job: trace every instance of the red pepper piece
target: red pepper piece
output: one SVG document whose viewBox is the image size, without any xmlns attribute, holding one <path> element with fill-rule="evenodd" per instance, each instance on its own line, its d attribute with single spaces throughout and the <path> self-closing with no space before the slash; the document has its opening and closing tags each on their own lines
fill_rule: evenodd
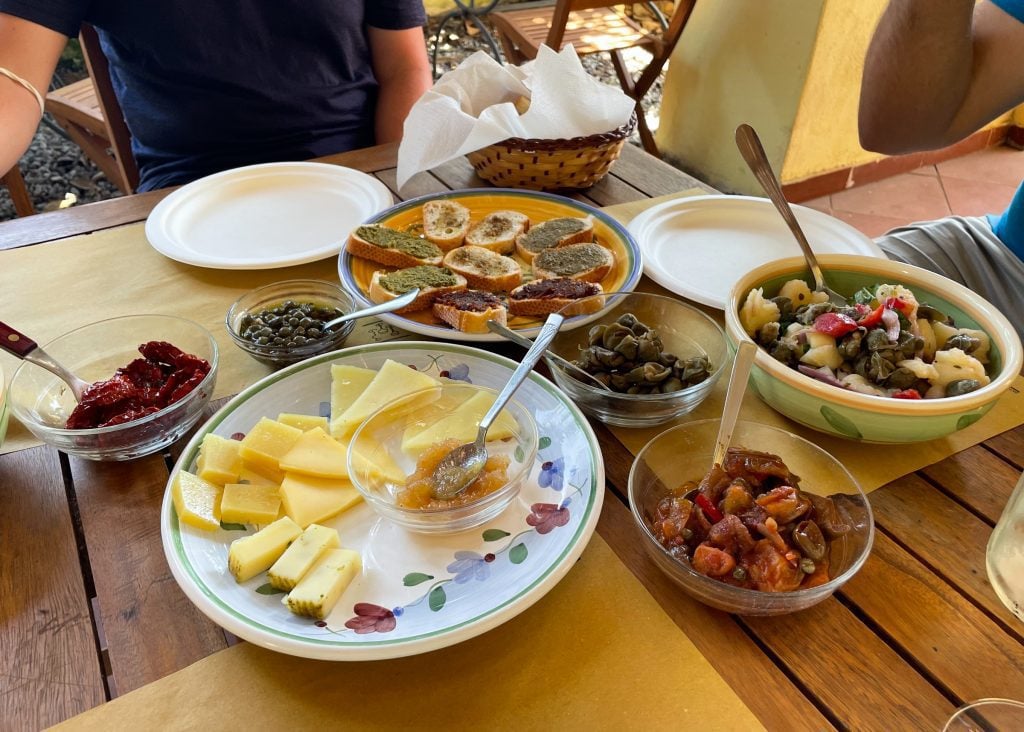
<svg viewBox="0 0 1024 732">
<path fill-rule="evenodd" d="M 892 398 L 903 399 L 918 400 L 923 399 L 921 395 L 915 388 L 908 388 L 896 392 L 892 394 Z"/>
<path fill-rule="evenodd" d="M 910 304 L 898 297 L 890 297 L 885 300 L 884 305 L 887 308 L 897 310 L 907 316 L 911 313 L 912 307 Z"/>
<path fill-rule="evenodd" d="M 706 496 L 698 493 L 695 497 L 694 501 L 703 511 L 707 517 L 712 523 L 716 523 L 724 518 L 719 510 Z"/>
<path fill-rule="evenodd" d="M 886 307 L 884 303 L 858 321 L 858 325 L 861 326 L 870 328 L 881 323 L 883 313 Z"/>
<path fill-rule="evenodd" d="M 841 337 L 857 329 L 859 324 L 849 316 L 839 313 L 824 313 L 815 318 L 813 326 L 815 331 L 837 338 Z"/>
</svg>

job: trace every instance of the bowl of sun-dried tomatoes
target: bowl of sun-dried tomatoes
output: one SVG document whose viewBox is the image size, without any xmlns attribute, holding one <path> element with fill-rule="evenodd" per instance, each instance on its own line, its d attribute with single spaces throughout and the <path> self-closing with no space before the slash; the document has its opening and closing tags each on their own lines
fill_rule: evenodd
<svg viewBox="0 0 1024 732">
<path fill-rule="evenodd" d="M 160 451 L 180 438 L 199 420 L 213 393 L 218 367 L 218 347 L 210 331 L 188 319 L 164 315 L 137 315 L 108 319 L 75 329 L 41 346 L 48 354 L 91 385 L 78 403 L 69 386 L 50 372 L 25 361 L 14 374 L 7 394 L 12 415 L 38 439 L 64 452 L 93 460 L 127 460 Z"/>
</svg>

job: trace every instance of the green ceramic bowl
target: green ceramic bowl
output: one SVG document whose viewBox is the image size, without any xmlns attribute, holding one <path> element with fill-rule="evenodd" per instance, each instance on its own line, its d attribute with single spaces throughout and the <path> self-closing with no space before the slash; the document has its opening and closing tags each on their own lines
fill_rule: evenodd
<svg viewBox="0 0 1024 732">
<path fill-rule="evenodd" d="M 849 296 L 862 287 L 883 283 L 901 284 L 910 288 L 919 299 L 952 316 L 957 326 L 982 329 L 991 339 L 989 374 L 992 382 L 976 391 L 961 396 L 915 401 L 865 395 L 825 384 L 789 368 L 759 348 L 750 383 L 762 399 L 779 412 L 801 424 L 825 433 L 856 440 L 881 443 L 911 443 L 939 438 L 971 425 L 983 417 L 1013 382 L 1022 369 L 1022 343 L 1008 320 L 992 305 L 966 287 L 923 269 L 890 260 L 850 255 L 823 255 L 818 258 L 830 287 Z M 803 257 L 776 260 L 756 268 L 738 281 L 731 292 L 725 315 L 727 333 L 732 341 L 750 340 L 740 325 L 738 311 L 750 290 L 761 286 L 768 297 L 774 296 L 784 282 L 797 277 L 813 283 Z"/>
</svg>

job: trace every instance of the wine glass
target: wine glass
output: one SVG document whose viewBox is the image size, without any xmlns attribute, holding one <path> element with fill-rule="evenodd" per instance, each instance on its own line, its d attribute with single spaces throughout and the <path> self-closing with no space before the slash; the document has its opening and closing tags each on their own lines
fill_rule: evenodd
<svg viewBox="0 0 1024 732">
<path fill-rule="evenodd" d="M 997 595 L 1010 611 L 1020 619 L 1024 621 L 1024 475 L 1022 475 L 1011 495 L 990 537 L 986 552 L 986 568 L 989 579 Z"/>
</svg>

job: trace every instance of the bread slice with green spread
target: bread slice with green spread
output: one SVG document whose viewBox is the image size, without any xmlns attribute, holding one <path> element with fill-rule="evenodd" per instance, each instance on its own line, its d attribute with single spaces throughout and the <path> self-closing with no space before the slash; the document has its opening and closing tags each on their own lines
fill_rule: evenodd
<svg viewBox="0 0 1024 732">
<path fill-rule="evenodd" d="M 386 266 L 399 267 L 411 267 L 421 265 L 441 265 L 444 252 L 436 245 L 431 242 L 408 233 L 376 224 L 368 224 L 356 228 L 351 234 L 347 243 L 347 250 L 354 256 L 370 260 Z"/>
<path fill-rule="evenodd" d="M 449 251 L 461 245 L 469 229 L 470 223 L 470 210 L 459 202 L 450 200 L 433 200 L 425 203 L 422 210 L 424 231 L 425 237 L 445 251 Z"/>
<path fill-rule="evenodd" d="M 475 246 L 484 247 L 500 254 L 509 255 L 514 253 L 516 237 L 528 230 L 530 226 L 529 217 L 517 211 L 503 210 L 490 213 L 477 223 L 472 226 L 466 235 L 465 244 Z"/>
<path fill-rule="evenodd" d="M 548 249 L 538 254 L 533 261 L 533 271 L 536 279 L 547 279 L 565 277 L 588 282 L 600 282 L 611 270 L 615 262 L 614 257 L 608 249 L 596 243 L 592 242 Z"/>
<path fill-rule="evenodd" d="M 466 278 L 470 288 L 495 292 L 506 292 L 518 286 L 522 280 L 521 266 L 514 260 L 485 248 L 471 245 L 464 245 L 447 253 L 443 260 L 443 265 Z"/>
<path fill-rule="evenodd" d="M 580 218 L 562 218 L 552 219 L 533 226 L 527 231 L 516 238 L 516 251 L 525 260 L 530 263 L 536 255 L 545 250 L 593 240 L 593 221 L 591 216 Z"/>
<path fill-rule="evenodd" d="M 431 306 L 435 298 L 444 293 L 458 291 L 467 289 L 467 282 L 465 278 L 444 267 L 423 265 L 390 272 L 375 271 L 371 279 L 368 294 L 370 299 L 377 304 L 392 300 L 416 287 L 420 287 L 420 293 L 411 304 L 394 312 L 406 313 L 424 310 Z"/>
</svg>

